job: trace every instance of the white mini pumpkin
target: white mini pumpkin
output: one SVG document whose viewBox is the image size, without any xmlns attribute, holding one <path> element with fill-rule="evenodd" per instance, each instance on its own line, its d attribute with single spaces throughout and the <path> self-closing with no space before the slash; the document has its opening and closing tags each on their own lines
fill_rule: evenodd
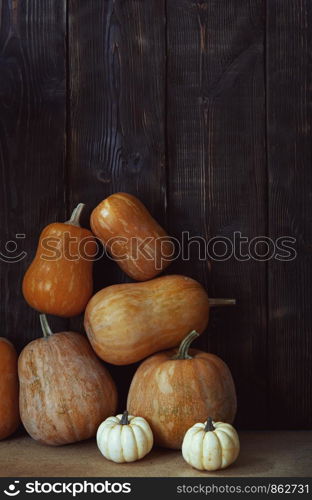
<svg viewBox="0 0 312 500">
<path fill-rule="evenodd" d="M 185 435 L 182 446 L 182 455 L 186 462 L 198 470 L 214 471 L 226 468 L 236 460 L 239 454 L 240 447 L 239 438 L 237 433 L 233 426 L 227 423 L 219 422 L 215 422 L 209 417 L 206 423 L 197 423 L 188 430 Z"/>
<path fill-rule="evenodd" d="M 132 462 L 141 459 L 150 452 L 153 446 L 153 433 L 147 421 L 143 418 L 130 415 L 125 411 L 122 415 L 112 416 L 103 421 L 99 427 L 97 433 L 97 444 L 99 449 L 105 458 L 117 463 Z"/>
</svg>

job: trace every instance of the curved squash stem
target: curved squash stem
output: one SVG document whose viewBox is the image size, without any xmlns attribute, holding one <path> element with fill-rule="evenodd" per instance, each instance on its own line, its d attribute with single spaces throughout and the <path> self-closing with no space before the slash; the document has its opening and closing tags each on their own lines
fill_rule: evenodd
<svg viewBox="0 0 312 500">
<path fill-rule="evenodd" d="M 80 217 L 82 212 L 85 207 L 85 204 L 83 203 L 79 203 L 75 209 L 73 211 L 71 216 L 69 220 L 65 222 L 65 224 L 69 224 L 74 226 L 81 227 L 80 224 Z"/>
<path fill-rule="evenodd" d="M 129 425 L 128 412 L 129 411 L 125 411 L 123 414 L 121 419 L 120 422 L 121 425 Z"/>
<path fill-rule="evenodd" d="M 192 357 L 188 353 L 189 348 L 191 344 L 199 335 L 199 333 L 194 330 L 188 334 L 186 338 L 182 340 L 181 344 L 180 344 L 178 352 L 172 359 L 179 360 L 192 359 Z"/>
<path fill-rule="evenodd" d="M 236 299 L 223 299 L 211 298 L 213 299 L 209 299 L 209 303 L 210 307 L 222 306 L 226 306 L 235 305 L 236 303 Z"/>
<path fill-rule="evenodd" d="M 212 422 L 212 418 L 210 417 L 208 417 L 207 420 L 206 425 L 204 430 L 205 432 L 214 431 L 215 429 L 215 428 Z"/>
<path fill-rule="evenodd" d="M 49 325 L 47 318 L 45 314 L 40 314 L 40 316 L 39 316 L 43 334 L 44 338 L 48 338 L 53 335 L 53 333 Z"/>
</svg>

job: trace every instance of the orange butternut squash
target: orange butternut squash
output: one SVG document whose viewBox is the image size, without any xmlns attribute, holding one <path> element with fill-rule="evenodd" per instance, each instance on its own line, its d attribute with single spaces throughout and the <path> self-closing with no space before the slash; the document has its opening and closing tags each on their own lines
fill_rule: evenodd
<svg viewBox="0 0 312 500">
<path fill-rule="evenodd" d="M 93 296 L 87 306 L 85 313 L 85 328 L 90 341 L 97 355 L 107 362 L 118 365 L 130 364 L 140 360 L 155 352 L 176 346 L 190 330 L 195 329 L 200 333 L 204 331 L 208 323 L 210 305 L 233 303 L 231 300 L 215 299 L 209 300 L 206 292 L 200 283 L 188 277 L 177 275 L 159 277 L 148 282 L 113 285 L 103 289 Z"/>
<path fill-rule="evenodd" d="M 96 253 L 96 243 L 91 231 L 80 227 L 79 218 L 84 205 L 80 203 L 74 211 L 70 220 L 65 223 L 53 223 L 47 226 L 41 233 L 36 256 L 25 274 L 23 282 L 23 295 L 29 305 L 40 312 L 65 317 L 75 316 L 83 312 L 93 292 L 93 283 L 92 272 L 93 258 Z"/>
<path fill-rule="evenodd" d="M 101 240 L 111 255 L 126 274 L 137 281 L 145 281 L 153 278 L 159 274 L 168 266 L 173 255 L 173 245 L 164 229 L 154 219 L 143 204 L 135 196 L 125 193 L 117 193 L 110 196 L 100 203 L 92 212 L 90 222 L 93 233 Z"/>
</svg>

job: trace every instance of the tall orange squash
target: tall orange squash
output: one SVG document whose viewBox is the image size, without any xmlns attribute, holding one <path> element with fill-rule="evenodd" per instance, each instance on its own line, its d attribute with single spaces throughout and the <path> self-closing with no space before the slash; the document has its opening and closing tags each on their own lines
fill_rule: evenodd
<svg viewBox="0 0 312 500">
<path fill-rule="evenodd" d="M 25 299 L 31 307 L 43 313 L 66 317 L 72 317 L 83 312 L 93 292 L 93 283 L 92 272 L 93 258 L 96 253 L 96 243 L 91 231 L 81 227 L 79 222 L 80 214 L 85 205 L 79 204 L 74 211 L 69 221 L 65 223 L 53 223 L 47 226 L 41 233 L 36 255 L 24 277 L 23 284 L 23 293 Z"/>
<path fill-rule="evenodd" d="M 159 225 L 139 199 L 127 193 L 116 193 L 111 195 L 99 204 L 92 212 L 90 222 L 93 232 L 103 243 L 111 255 L 123 271 L 134 280 L 141 281 L 150 280 L 162 272 L 170 263 L 173 257 L 174 247 L 165 230 Z"/>
</svg>

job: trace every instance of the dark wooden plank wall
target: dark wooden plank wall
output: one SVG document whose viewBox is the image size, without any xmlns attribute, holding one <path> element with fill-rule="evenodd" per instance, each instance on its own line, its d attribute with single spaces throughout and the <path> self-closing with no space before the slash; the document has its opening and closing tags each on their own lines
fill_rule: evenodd
<svg viewBox="0 0 312 500">
<path fill-rule="evenodd" d="M 297 239 L 297 258 L 290 262 L 269 261 L 269 305 L 268 309 L 269 321 L 268 354 L 269 386 L 268 417 L 271 426 L 278 428 L 299 427 L 311 427 L 312 403 L 312 316 L 311 312 L 312 238 L 312 169 L 311 126 L 312 94 L 311 77 L 312 5 L 309 0 L 291 1 L 278 0 L 272 3 L 268 1 L 267 89 L 268 107 L 268 155 L 269 189 L 268 211 L 269 217 L 269 235 L 274 238 L 284 235 L 291 235 Z"/>
<path fill-rule="evenodd" d="M 202 236 L 207 240 L 217 235 L 232 240 L 234 231 L 240 231 L 249 238 L 266 233 L 266 168 L 264 144 L 265 140 L 264 38 L 265 28 L 265 12 L 262 0 L 250 2 L 224 2 L 220 1 L 194 2 L 187 0 L 174 0 L 167 2 L 168 48 L 168 145 L 169 196 L 168 207 L 171 232 L 180 237 L 182 231 L 189 231 L 191 237 Z M 190 262 L 178 262 L 175 269 L 201 281 L 212 296 L 237 298 L 238 307 L 213 312 L 207 336 L 197 343 L 220 355 L 231 367 L 237 386 L 239 407 L 243 406 L 243 402 L 252 400 L 253 404 L 247 412 L 238 412 L 238 425 L 256 427 L 261 426 L 266 412 L 266 390 L 267 376 L 261 369 L 266 363 L 266 264 L 253 261 L 241 262 L 233 258 L 220 262 L 199 261 L 196 253 Z M 221 255 L 225 248 L 216 246 Z"/>
<path fill-rule="evenodd" d="M 1 248 L 17 234 L 25 233 L 27 237 L 19 242 L 18 249 L 27 251 L 28 257 L 15 264 L 1 262 L 0 305 L 3 335 L 12 339 L 19 348 L 40 334 L 37 315 L 24 304 L 20 291 L 22 274 L 33 256 L 40 229 L 53 220 L 64 220 L 78 201 L 86 202 L 85 225 L 93 207 L 111 192 L 122 190 L 138 195 L 162 224 L 180 240 L 182 231 L 189 231 L 191 236 L 232 238 L 237 230 L 249 238 L 265 235 L 275 238 L 286 234 L 298 238 L 299 257 L 293 263 L 242 261 L 232 257 L 224 262 L 199 261 L 194 244 L 190 261 L 176 261 L 168 271 L 184 273 L 201 281 L 212 296 L 237 297 L 238 307 L 213 311 L 207 333 L 196 344 L 215 352 L 229 363 L 237 385 L 239 402 L 237 425 L 242 428 L 309 428 L 311 424 L 311 323 L 309 278 L 311 247 L 311 166 L 311 73 L 311 6 L 308 0 L 94 0 L 0 0 L 0 80 Z M 127 279 L 115 264 L 104 258 L 95 264 L 95 289 Z M 120 388 L 123 407 L 129 381 L 136 366 L 110 369 Z M 69 322 L 72 329 L 82 330 L 82 318 L 75 318 Z M 67 325 L 51 317 L 54 328 Z"/>
<path fill-rule="evenodd" d="M 0 150 L 1 173 L 0 190 L 1 223 L 0 228 L 1 252 L 15 261 L 22 252 L 26 252 L 29 256 L 15 263 L 1 262 L 0 285 L 0 294 L 1 335 L 10 338 L 19 348 L 40 333 L 37 313 L 31 310 L 25 303 L 21 293 L 22 278 L 28 264 L 34 253 L 37 239 L 43 226 L 54 220 L 64 220 L 66 213 L 66 177 L 65 160 L 66 138 L 66 52 L 65 48 L 66 28 L 66 13 L 63 0 L 1 0 L 0 5 Z M 8 252 L 4 249 L 7 241 L 12 241 Z M 55 324 L 60 326 L 65 322 L 57 320 Z M 16 235 L 25 235 L 25 238 L 16 238 Z"/>
<path fill-rule="evenodd" d="M 141 1 L 122 2 L 95 0 L 87 4 L 81 0 L 69 0 L 69 39 L 70 117 L 69 138 L 70 198 L 73 205 L 82 200 L 88 204 L 88 214 L 98 203 L 112 192 L 127 191 L 139 197 L 157 217 L 160 222 L 164 223 L 166 203 L 165 124 L 165 4 L 163 0 L 149 0 L 148 6 Z M 95 263 L 95 290 L 119 282 L 130 281 L 114 262 L 106 257 Z M 125 405 L 128 387 L 137 365 L 126 367 L 111 367 L 111 372 L 118 385 L 121 408 Z M 74 326 L 82 328 L 77 320 Z"/>
</svg>

